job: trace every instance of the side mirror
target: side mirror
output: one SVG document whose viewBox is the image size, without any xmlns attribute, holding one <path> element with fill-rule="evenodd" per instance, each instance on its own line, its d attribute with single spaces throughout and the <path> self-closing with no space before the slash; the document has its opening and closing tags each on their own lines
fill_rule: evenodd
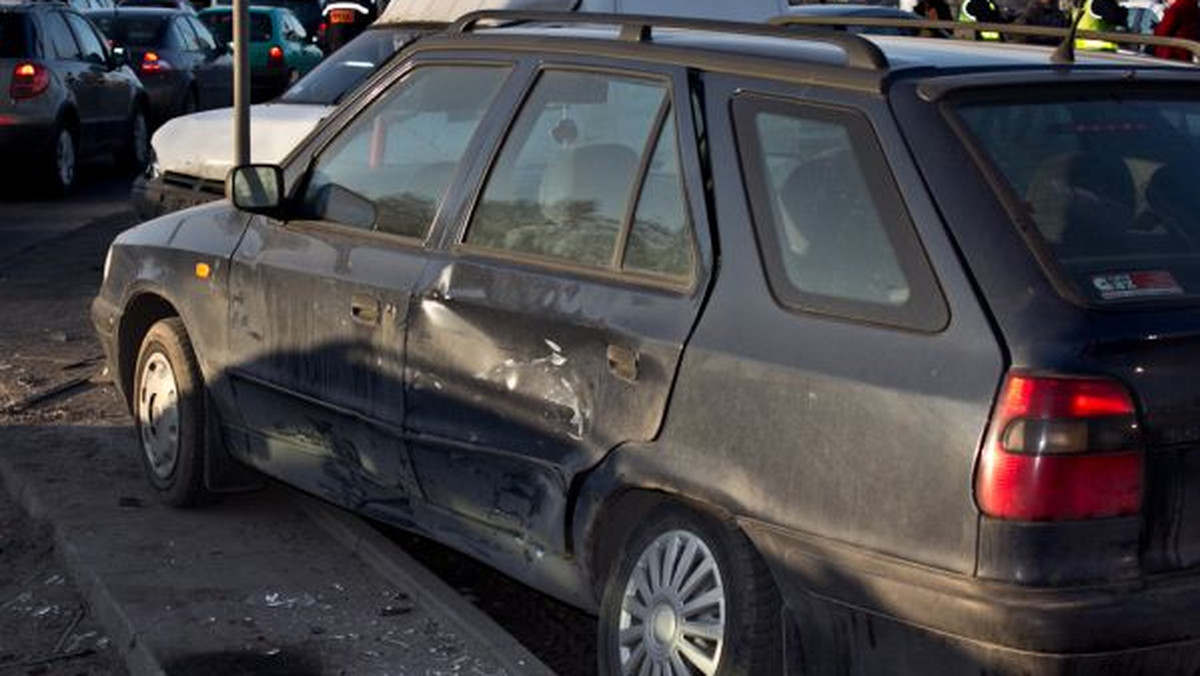
<svg viewBox="0 0 1200 676">
<path fill-rule="evenodd" d="M 284 179 L 282 169 L 276 165 L 260 164 L 238 165 L 229 171 L 226 181 L 226 196 L 238 210 L 274 217 L 279 215 L 283 202 Z"/>
<path fill-rule="evenodd" d="M 123 46 L 114 46 L 110 52 L 109 61 L 109 67 L 114 70 L 118 69 L 128 64 L 128 56 Z"/>
</svg>

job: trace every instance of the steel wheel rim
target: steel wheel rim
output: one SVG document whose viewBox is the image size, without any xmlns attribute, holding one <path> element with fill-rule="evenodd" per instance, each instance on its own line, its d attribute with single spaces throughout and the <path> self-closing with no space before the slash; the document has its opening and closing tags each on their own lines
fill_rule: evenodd
<svg viewBox="0 0 1200 676">
<path fill-rule="evenodd" d="M 174 472 L 178 459 L 180 420 L 177 383 L 173 369 L 169 361 L 163 353 L 155 352 L 145 361 L 139 381 L 137 414 L 142 445 L 151 469 L 159 478 L 168 478 Z"/>
<path fill-rule="evenodd" d="M 727 601 L 721 572 L 712 551 L 698 535 L 685 530 L 673 530 L 660 536 L 644 549 L 631 572 L 623 595 L 618 630 L 618 654 L 622 674 L 629 676 L 713 676 L 716 672 L 724 649 Z"/>
<path fill-rule="evenodd" d="M 58 177 L 62 186 L 66 187 L 72 185 L 75 168 L 75 163 L 73 141 L 71 135 L 68 131 L 62 130 L 59 135 L 56 147 L 56 165 L 58 172 Z"/>
</svg>

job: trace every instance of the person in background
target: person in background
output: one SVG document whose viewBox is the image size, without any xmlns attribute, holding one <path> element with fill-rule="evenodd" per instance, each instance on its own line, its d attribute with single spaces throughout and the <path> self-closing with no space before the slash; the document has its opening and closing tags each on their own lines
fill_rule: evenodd
<svg viewBox="0 0 1200 676">
<path fill-rule="evenodd" d="M 1182 38 L 1193 40 L 1200 39 L 1200 7 L 1195 0 L 1174 0 L 1167 8 L 1160 23 L 1155 27 L 1154 32 L 1155 36 Z M 1160 46 L 1154 46 L 1154 55 L 1160 58 L 1186 61 L 1193 61 L 1192 53 L 1185 49 Z"/>
<path fill-rule="evenodd" d="M 1004 18 L 996 4 L 993 0 L 966 0 L 960 7 L 958 21 L 965 23 L 1004 23 Z M 977 31 L 978 39 L 996 41 L 1001 39 L 1000 33 L 992 31 Z"/>
<path fill-rule="evenodd" d="M 1014 23 L 1021 25 L 1062 28 L 1069 28 L 1072 22 L 1066 12 L 1059 8 L 1056 0 L 1030 0 Z M 1062 41 L 1058 37 L 1024 36 L 1020 41 L 1031 44 L 1055 45 Z"/>
<path fill-rule="evenodd" d="M 932 20 L 953 20 L 953 15 L 949 6 L 945 0 L 922 0 L 914 6 L 913 11 L 925 19 Z"/>
<path fill-rule="evenodd" d="M 1078 24 L 1079 31 L 1087 31 L 1115 32 L 1125 28 L 1128 21 L 1128 10 L 1115 0 L 1086 0 L 1081 10 L 1083 15 Z M 1108 41 L 1086 38 L 1080 38 L 1075 41 L 1075 48 L 1081 50 L 1102 51 L 1117 52 L 1117 44 Z"/>
</svg>

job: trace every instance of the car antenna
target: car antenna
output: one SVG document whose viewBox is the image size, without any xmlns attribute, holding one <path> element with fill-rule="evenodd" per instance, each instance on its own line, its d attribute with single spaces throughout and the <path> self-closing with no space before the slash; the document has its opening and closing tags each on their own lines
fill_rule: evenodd
<svg viewBox="0 0 1200 676">
<path fill-rule="evenodd" d="M 1087 10 L 1085 6 L 1076 15 L 1064 39 L 1057 47 L 1051 56 L 1051 62 L 1057 64 L 1071 64 L 1075 63 L 1075 42 L 1079 24 Z"/>
</svg>

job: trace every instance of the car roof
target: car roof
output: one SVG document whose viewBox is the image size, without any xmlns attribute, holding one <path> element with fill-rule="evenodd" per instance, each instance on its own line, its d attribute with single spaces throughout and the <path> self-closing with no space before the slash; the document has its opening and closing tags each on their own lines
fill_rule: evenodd
<svg viewBox="0 0 1200 676">
<path fill-rule="evenodd" d="M 891 18 L 907 18 L 916 19 L 921 17 L 912 12 L 894 7 L 868 4 L 850 4 L 827 4 L 805 5 L 796 6 L 789 9 L 788 14 L 796 16 L 827 16 L 834 17 L 843 16 L 847 17 L 860 16 L 865 16 Z"/>
<path fill-rule="evenodd" d="M 175 7 L 147 6 L 117 6 L 109 8 L 91 9 L 82 11 L 83 14 L 90 17 L 99 16 L 154 16 L 165 17 L 188 14 L 190 13 Z"/>
</svg>

